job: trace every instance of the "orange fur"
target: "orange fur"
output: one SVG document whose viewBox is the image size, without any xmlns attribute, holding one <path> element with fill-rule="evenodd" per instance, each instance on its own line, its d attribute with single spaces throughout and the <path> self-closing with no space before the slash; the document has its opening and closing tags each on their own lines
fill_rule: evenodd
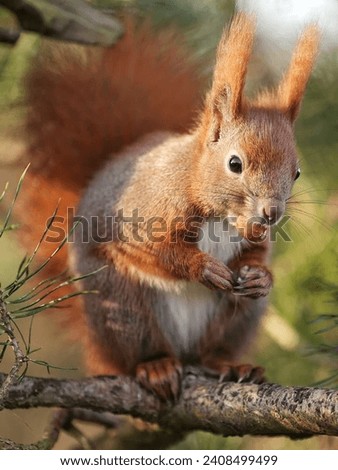
<svg viewBox="0 0 338 470">
<path fill-rule="evenodd" d="M 316 28 L 307 28 L 296 48 L 288 71 L 278 88 L 252 102 L 244 101 L 243 89 L 254 36 L 254 19 L 240 13 L 234 19 L 229 31 L 223 34 L 218 50 L 213 82 L 197 126 L 187 134 L 163 133 L 149 136 L 122 151 L 120 149 L 144 134 L 154 130 L 187 131 L 192 124 L 200 88 L 195 71 L 176 42 L 166 37 L 165 44 L 154 38 L 146 26 L 137 31 L 129 24 L 127 36 L 113 49 L 98 51 L 90 48 L 82 57 L 72 55 L 50 63 L 39 58 L 27 80 L 29 109 L 26 128 L 30 138 L 29 156 L 33 161 L 31 196 L 26 202 L 35 232 L 41 229 L 52 210 L 48 197 L 66 194 L 61 211 L 65 216 L 65 207 L 76 204 L 80 189 L 86 188 L 77 212 L 88 221 L 89 242 L 84 242 L 79 229 L 70 248 L 72 270 L 80 276 L 106 263 L 107 269 L 94 277 L 83 279 L 81 287 L 87 290 L 98 290 L 98 295 L 85 298 L 88 327 L 83 330 L 90 370 L 94 373 L 120 373 L 136 375 L 142 384 L 163 398 L 177 397 L 182 363 L 212 364 L 221 374 L 229 370 L 229 361 L 235 360 L 250 341 L 265 310 L 265 298 L 272 285 L 272 275 L 267 267 L 271 243 L 258 243 L 254 234 L 269 233 L 268 226 L 277 222 L 283 214 L 297 173 L 298 163 L 292 127 L 317 50 L 318 36 Z M 209 228 L 216 215 L 223 221 L 235 218 L 226 234 L 222 232 L 218 245 L 212 237 L 198 241 L 198 236 Z M 157 215 L 166 222 L 166 233 L 161 241 L 148 237 L 148 222 Z M 94 217 L 101 229 L 113 216 L 114 222 L 109 227 L 111 238 L 100 245 L 94 237 Z M 245 379 L 261 380 L 262 370 L 245 366 L 237 370 L 235 375 Z M 121 209 L 128 218 L 136 208 L 142 218 L 140 226 L 133 220 L 124 226 L 121 220 L 116 224 L 116 217 Z M 120 154 L 87 184 L 110 154 L 119 150 Z M 239 172 L 230 167 L 234 156 L 242 167 Z M 243 234 L 244 240 L 232 242 L 234 232 Z M 141 240 L 132 236 L 136 227 L 140 229 Z M 122 240 L 118 236 L 120 228 L 128 237 Z M 251 220 L 259 218 L 258 228 Z"/>
<path fill-rule="evenodd" d="M 19 209 L 18 216 L 25 224 L 27 230 L 23 230 L 23 243 L 30 251 L 35 246 L 60 199 L 58 215 L 66 221 L 57 225 L 66 232 L 69 223 L 66 210 L 76 206 L 81 191 L 110 155 L 144 135 L 158 129 L 182 132 L 192 126 L 199 103 L 202 84 L 197 67 L 187 57 L 187 53 L 178 34 L 171 31 L 154 34 L 147 23 L 137 28 L 132 21 L 127 20 L 127 33 L 117 45 L 108 49 L 60 46 L 50 43 L 45 44 L 32 65 L 25 81 L 27 107 L 26 132 L 29 145 L 24 159 L 32 163 L 25 184 L 25 200 Z M 55 272 L 65 267 L 66 250 L 62 250 L 50 269 Z M 56 243 L 45 244 L 40 254 L 44 257 L 56 248 Z"/>
<path fill-rule="evenodd" d="M 127 18 L 125 36 L 113 47 L 105 49 L 65 45 L 61 46 L 51 42 L 45 42 L 31 66 L 25 80 L 27 111 L 25 124 L 28 147 L 24 160 L 32 163 L 25 180 L 25 198 L 18 206 L 17 215 L 23 226 L 19 240 L 27 250 L 32 251 L 43 233 L 47 221 L 59 203 L 58 213 L 59 221 L 55 225 L 66 234 L 72 222 L 67 215 L 68 208 L 76 208 L 81 191 L 110 155 L 144 135 L 157 129 L 183 132 L 193 125 L 196 110 L 200 103 L 200 94 L 203 87 L 197 65 L 190 60 L 183 40 L 177 32 L 170 30 L 154 33 L 148 23 L 138 26 L 131 20 Z M 44 276 L 62 273 L 67 266 L 67 245 L 52 260 L 44 271 Z M 60 239 L 55 242 L 44 243 L 39 251 L 39 259 L 45 259 L 60 244 Z M 82 316 L 70 313 L 73 324 L 71 330 L 79 336 L 86 334 L 82 324 Z M 80 310 L 80 303 L 73 300 L 73 310 Z"/>
<path fill-rule="evenodd" d="M 277 91 L 278 105 L 282 111 L 290 116 L 292 121 L 296 118 L 303 95 L 312 70 L 317 55 L 319 44 L 320 34 L 317 26 L 313 25 L 307 27 L 301 36 L 299 41 L 294 51 L 289 68 L 284 77 Z"/>
<path fill-rule="evenodd" d="M 217 51 L 213 82 L 211 90 L 211 98 L 220 108 L 224 117 L 237 118 L 240 112 L 243 92 L 248 64 L 252 51 L 255 27 L 255 23 L 253 18 L 244 14 L 238 14 L 233 21 L 229 30 L 224 32 L 220 41 Z"/>
<path fill-rule="evenodd" d="M 232 22 L 230 28 L 226 28 L 222 35 L 217 51 L 215 67 L 211 89 L 207 95 L 204 112 L 201 117 L 200 134 L 202 144 L 211 134 L 211 138 L 217 140 L 222 126 L 229 120 L 239 117 L 242 105 L 243 92 L 248 64 L 251 54 L 253 45 L 255 25 L 253 17 L 242 13 L 237 15 Z"/>
<path fill-rule="evenodd" d="M 309 25 L 301 35 L 293 53 L 289 67 L 277 89 L 271 92 L 263 91 L 256 101 L 259 106 L 269 108 L 278 108 L 293 121 L 296 119 L 305 90 L 307 84 L 316 58 L 319 50 L 320 34 L 319 28 L 315 25 Z"/>
</svg>

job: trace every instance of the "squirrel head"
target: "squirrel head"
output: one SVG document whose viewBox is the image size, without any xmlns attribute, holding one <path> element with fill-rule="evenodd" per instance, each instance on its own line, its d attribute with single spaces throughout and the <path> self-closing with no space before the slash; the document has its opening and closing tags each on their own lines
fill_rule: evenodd
<svg viewBox="0 0 338 470">
<path fill-rule="evenodd" d="M 280 84 L 274 90 L 261 92 L 255 100 L 250 101 L 243 96 L 246 72 L 253 45 L 255 22 L 252 16 L 240 13 L 234 19 L 228 32 L 224 33 L 219 44 L 212 86 L 207 96 L 198 131 L 199 150 L 195 168 L 195 188 L 194 193 L 197 197 L 199 206 L 207 213 L 227 217 L 234 224 L 241 235 L 253 241 L 264 237 L 268 226 L 278 222 L 284 213 L 286 202 L 291 193 L 294 182 L 300 173 L 293 131 L 293 127 L 317 53 L 319 41 L 319 32 L 316 26 L 308 26 L 302 34 L 294 51 L 289 67 Z"/>
</svg>

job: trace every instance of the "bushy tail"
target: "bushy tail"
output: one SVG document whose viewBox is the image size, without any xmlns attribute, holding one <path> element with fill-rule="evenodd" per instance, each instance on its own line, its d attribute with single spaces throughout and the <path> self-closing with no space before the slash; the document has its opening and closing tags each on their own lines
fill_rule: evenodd
<svg viewBox="0 0 338 470">
<path fill-rule="evenodd" d="M 66 224 L 66 210 L 76 204 L 82 188 L 109 156 L 125 145 L 131 143 L 146 133 L 156 130 L 186 131 L 192 124 L 200 101 L 201 83 L 196 65 L 192 64 L 178 36 L 171 32 L 153 33 L 148 24 L 137 27 L 128 20 L 125 37 L 115 46 L 108 49 L 67 46 L 45 45 L 32 65 L 25 82 L 27 102 L 26 132 L 29 145 L 25 158 L 31 162 L 28 179 L 25 184 L 24 201 L 19 216 L 26 226 L 23 243 L 30 251 L 36 243 L 60 198 L 59 219 L 64 218 Z M 62 250 L 52 265 L 54 270 L 64 269 L 66 250 Z M 44 257 L 56 247 L 50 242 L 40 253 Z"/>
</svg>

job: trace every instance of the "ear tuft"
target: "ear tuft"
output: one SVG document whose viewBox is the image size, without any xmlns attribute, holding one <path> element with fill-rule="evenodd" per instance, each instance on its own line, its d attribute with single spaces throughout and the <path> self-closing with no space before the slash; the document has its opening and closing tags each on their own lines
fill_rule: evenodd
<svg viewBox="0 0 338 470">
<path fill-rule="evenodd" d="M 204 112 L 201 117 L 201 139 L 216 142 L 219 138 L 221 134 L 221 129 L 224 122 L 238 118 L 242 110 L 242 98 L 245 81 L 246 72 L 252 49 L 254 37 L 255 25 L 254 16 L 242 13 L 238 13 L 231 23 L 230 28 L 224 31 L 218 47 L 212 87 L 207 96 L 205 106 Z"/>
<path fill-rule="evenodd" d="M 241 110 L 242 95 L 244 86 L 248 63 L 251 55 L 253 44 L 255 28 L 254 16 L 242 13 L 238 13 L 232 21 L 229 30 L 224 31 L 218 47 L 215 66 L 212 90 L 213 99 L 218 102 L 218 107 L 222 107 L 222 113 L 226 113 L 228 118 L 235 118 L 240 114 Z"/>
<path fill-rule="evenodd" d="M 294 50 L 289 67 L 277 90 L 276 99 L 276 104 L 279 109 L 288 116 L 292 122 L 296 119 L 305 90 L 319 49 L 320 33 L 318 26 L 313 24 L 306 27 L 299 40 Z"/>
</svg>

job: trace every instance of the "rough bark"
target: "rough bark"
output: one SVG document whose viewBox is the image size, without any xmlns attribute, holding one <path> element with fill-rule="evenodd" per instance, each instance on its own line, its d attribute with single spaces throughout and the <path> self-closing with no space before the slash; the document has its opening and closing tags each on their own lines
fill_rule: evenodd
<svg viewBox="0 0 338 470">
<path fill-rule="evenodd" d="M 28 377 L 11 387 L 0 406 L 7 409 L 41 407 L 82 408 L 138 417 L 150 422 L 159 424 L 164 427 L 181 431 L 203 430 L 228 436 L 240 436 L 245 434 L 260 435 L 285 435 L 295 437 L 304 437 L 317 434 L 338 435 L 338 390 L 301 387 L 283 387 L 279 385 L 266 383 L 262 385 L 230 383 L 219 383 L 215 379 L 201 375 L 200 370 L 188 368 L 185 372 L 181 397 L 175 405 L 162 403 L 156 398 L 141 388 L 133 379 L 126 377 L 97 377 L 80 380 L 63 380 Z M 0 374 L 0 387 L 6 378 L 5 374 Z"/>
<path fill-rule="evenodd" d="M 118 20 L 110 16 L 105 15 L 82 0 L 0 0 L 0 4 L 11 11 L 15 14 L 22 30 L 30 31 L 59 40 L 69 41 L 92 45 L 96 45 L 109 46 L 115 44 L 122 34 L 123 30 L 122 26 Z M 6 32 L 3 30 L 0 36 L 0 41 L 15 43 L 20 36 L 20 32 L 15 33 L 10 31 Z"/>
</svg>

